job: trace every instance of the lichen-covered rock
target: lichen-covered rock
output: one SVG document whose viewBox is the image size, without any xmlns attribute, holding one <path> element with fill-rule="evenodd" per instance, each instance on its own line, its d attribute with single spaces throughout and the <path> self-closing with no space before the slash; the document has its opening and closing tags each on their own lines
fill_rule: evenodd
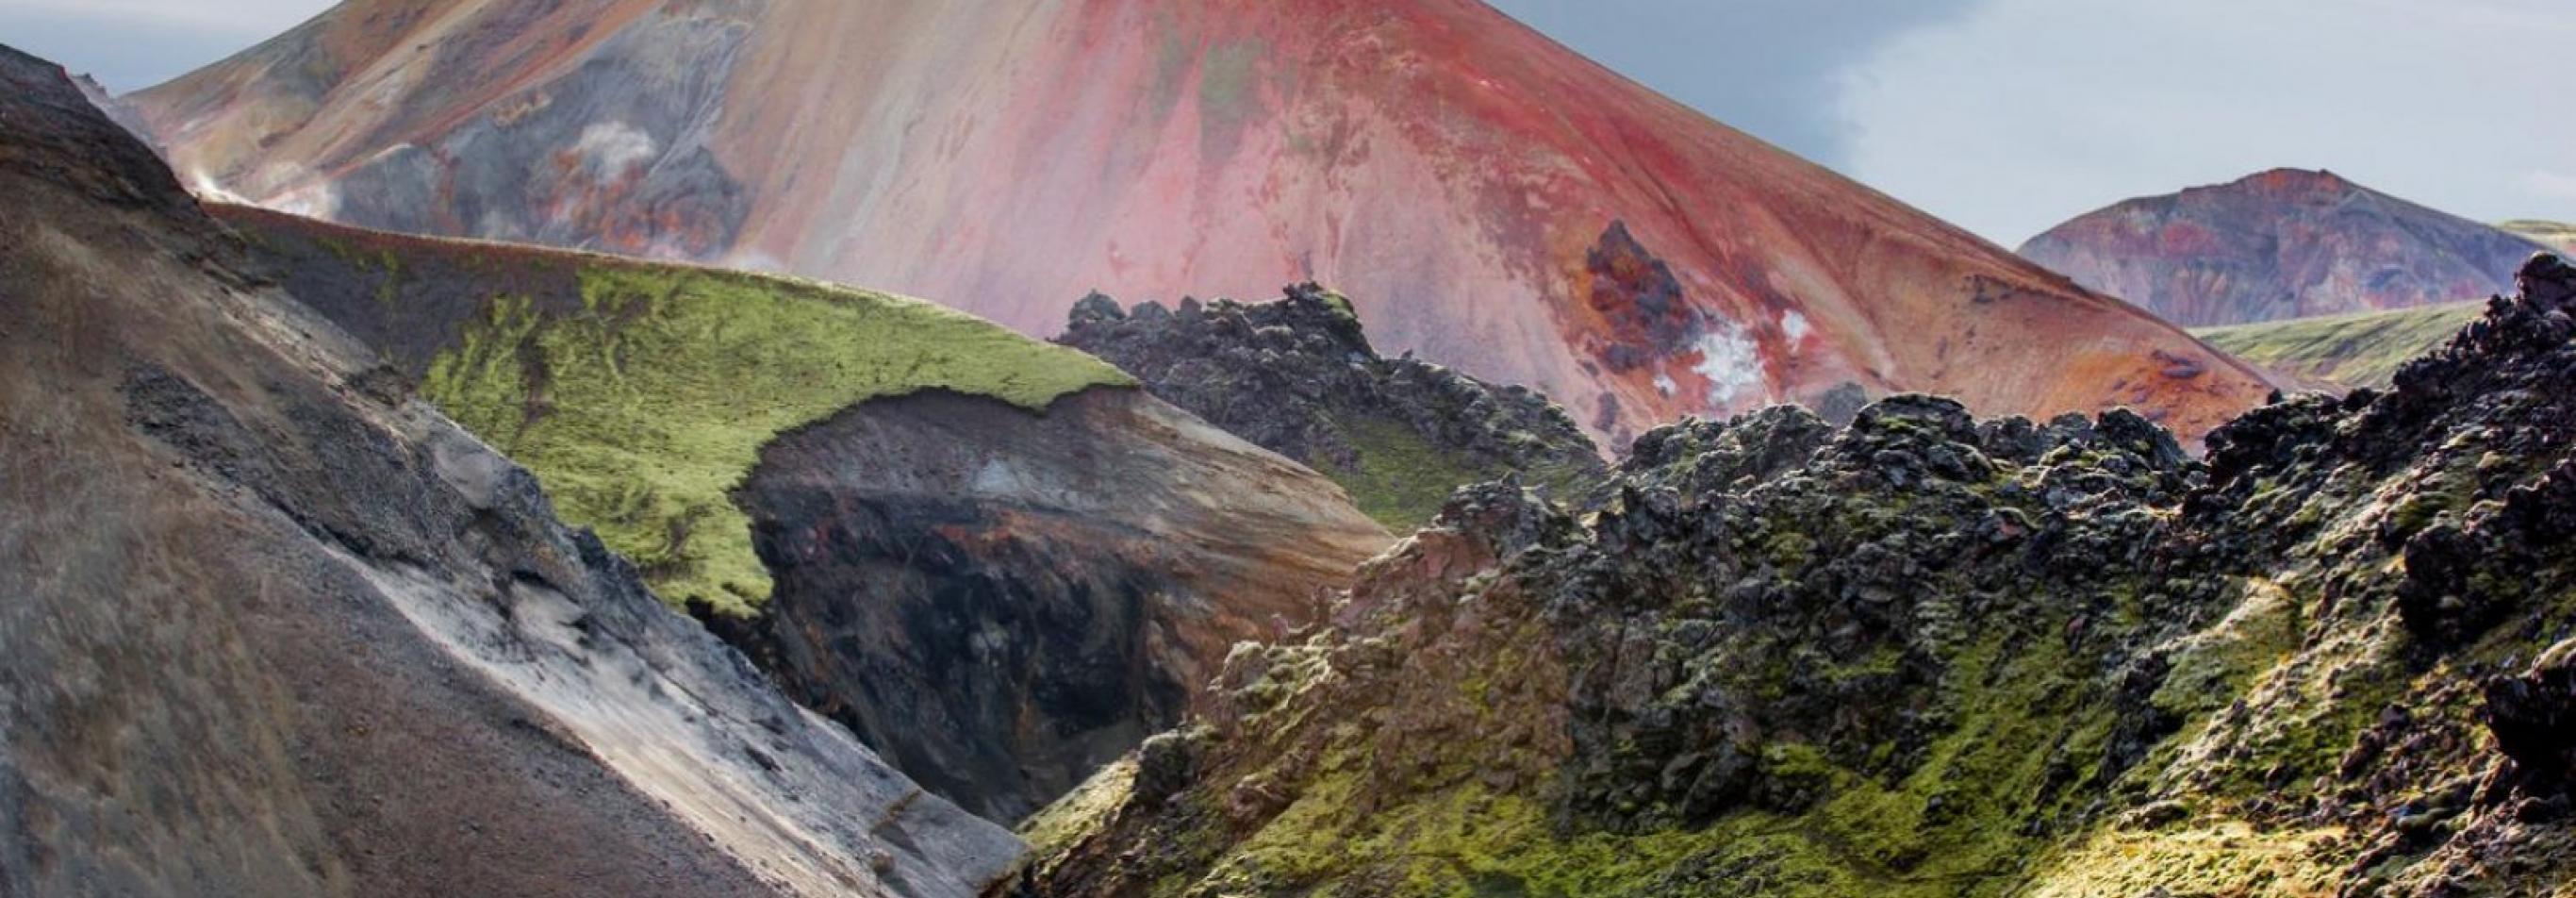
<svg viewBox="0 0 2576 898">
<path fill-rule="evenodd" d="M 1113 299 L 1095 294 L 1077 303 L 1058 342 L 1094 354 L 1139 378 L 1152 393 L 1260 446 L 1311 466 L 1342 483 L 1365 510 L 1393 529 L 1407 530 L 1427 522 L 1455 487 L 1512 474 L 1547 487 L 1560 498 L 1584 500 L 1606 475 L 1597 448 L 1562 409 L 1526 387 L 1493 385 L 1410 357 L 1384 359 L 1372 348 L 1348 300 L 1312 283 L 1288 288 L 1281 300 L 1256 304 L 1185 301 L 1174 311 L 1150 302 L 1125 311 Z"/>
<path fill-rule="evenodd" d="M 1950 401 L 1903 395 L 1873 404 L 1840 430 L 1796 409 L 1679 425 L 1641 436 L 1598 512 L 1580 521 L 1512 514 L 1495 488 L 1472 491 L 1434 526 L 1366 571 L 1328 627 L 1229 661 L 1225 699 L 1196 722 L 1188 786 L 1116 807 L 1093 794 L 1086 821 L 1031 865 L 1018 889 L 1036 895 L 1362 894 L 1763 895 L 2530 894 L 2576 883 L 2576 845 L 2564 830 L 2573 695 L 2564 646 L 2576 628 L 2576 556 L 2566 540 L 2576 419 L 2576 351 L 2564 306 L 2576 293 L 2576 271 L 2545 258 L 2524 268 L 2521 292 L 2379 393 L 2287 399 L 2216 431 L 2205 465 L 2137 415 L 1980 422 Z"/>
</svg>

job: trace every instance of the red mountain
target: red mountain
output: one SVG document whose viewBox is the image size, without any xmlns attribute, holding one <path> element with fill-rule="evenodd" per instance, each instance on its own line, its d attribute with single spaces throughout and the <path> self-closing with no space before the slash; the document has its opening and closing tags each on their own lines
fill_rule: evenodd
<svg viewBox="0 0 2576 898">
<path fill-rule="evenodd" d="M 894 0 L 352 0 L 291 33 L 132 100 L 184 173 L 250 201 L 378 227 L 542 242 L 773 268 L 928 296 L 1035 333 L 1053 333 L 1073 300 L 1093 288 L 1131 299 L 1273 294 L 1280 284 L 1317 279 L 1345 289 L 1384 346 L 1548 391 L 1598 431 L 1615 436 L 1686 413 L 1731 412 L 1844 387 L 1953 393 L 1983 411 L 2042 414 L 2132 404 L 2192 436 L 2267 392 L 2262 376 L 2126 305 L 2085 291 L 1964 232 L 1655 95 L 1473 0 L 898 2 Z"/>
<path fill-rule="evenodd" d="M 2080 217 L 2034 238 L 2020 250 L 2024 256 L 2065 274 L 2091 289 L 2126 298 L 2178 324 L 2202 327 L 2393 309 L 2478 299 L 2512 291 L 2514 272 L 2542 246 L 2520 236 L 2371 190 L 2329 172 L 2278 169 L 2228 184 L 2127 201 Z"/>
</svg>

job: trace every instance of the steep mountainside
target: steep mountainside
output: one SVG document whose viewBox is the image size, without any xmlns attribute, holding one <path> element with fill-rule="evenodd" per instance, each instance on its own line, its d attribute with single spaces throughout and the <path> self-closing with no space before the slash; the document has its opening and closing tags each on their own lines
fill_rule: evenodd
<svg viewBox="0 0 2576 898">
<path fill-rule="evenodd" d="M 1224 701 L 1039 817 L 1028 830 L 1045 852 L 1009 892 L 1055 896 L 1279 894 L 1439 895 L 2563 895 L 2575 880 L 2576 660 L 2576 270 L 2544 257 L 2524 271 L 2523 290 L 2379 393 L 2304 398 L 2258 410 L 2214 433 L 2206 466 L 2139 417 L 1976 423 L 1956 403 L 1913 396 L 1879 402 L 1843 431 L 1793 409 L 1643 436 L 1607 511 L 1579 523 L 1509 487 L 1481 488 L 1368 572 L 1326 627 L 1227 664 Z"/>
<path fill-rule="evenodd" d="M 2463 303 L 2380 312 L 2298 319 L 2198 330 L 2196 335 L 2227 352 L 2272 371 L 2285 380 L 2311 388 L 2337 392 L 2363 387 L 2386 388 L 2402 365 L 2443 344 L 2484 311 L 2481 303 Z"/>
<path fill-rule="evenodd" d="M 316 21 L 232 59 L 131 99 L 181 167 L 206 186 L 275 207 L 394 230 L 512 239 L 777 269 L 928 296 L 1042 336 L 1058 326 L 1063 303 L 1093 288 L 1133 299 L 1259 294 L 1283 283 L 1317 280 L 1349 290 L 1382 345 L 1558 397 L 1585 426 L 1616 441 L 1686 413 L 1739 411 L 1843 387 L 1957 394 L 1982 411 L 2036 413 L 2136 405 L 2193 437 L 2267 393 L 2258 376 L 2122 303 L 2088 293 L 1983 241 L 1688 110 L 1579 57 L 1477 1 L 899 0 L 349 0 Z"/>
<path fill-rule="evenodd" d="M 409 395 L 367 350 L 254 273 L 246 248 L 204 214 L 149 152 L 95 111 L 57 68 L 0 48 L 0 383 L 0 755 L 0 894 L 15 896 L 972 895 L 1021 850 L 1011 835 L 913 787 L 842 730 L 790 704 L 734 652 L 656 602 L 626 561 L 556 520 L 533 478 Z"/>
<path fill-rule="evenodd" d="M 2503 222 L 2495 226 L 2500 229 L 2553 248 L 2562 253 L 2576 253 L 2576 225 L 2552 221 L 2524 219 Z"/>
<path fill-rule="evenodd" d="M 2082 216 L 2032 239 L 2019 252 L 2093 290 L 2119 296 L 2169 320 L 2193 328 L 2454 303 L 2506 289 L 2517 266 L 2543 246 L 2519 236 L 2398 199 L 2327 173 L 2280 168 L 2224 185 L 2189 189 L 2177 194 L 2131 200 Z"/>
<path fill-rule="evenodd" d="M 1364 510 L 1396 530 L 1409 531 L 1428 523 L 1456 488 L 1516 474 L 1545 485 L 1562 498 L 1582 498 L 1607 477 L 1598 449 L 1564 410 L 1526 388 L 1487 384 L 1408 356 L 1390 361 L 1375 353 L 1348 298 L 1308 283 L 1289 288 L 1281 301 L 1257 304 L 1185 301 L 1174 311 L 1148 301 L 1130 311 L 1098 293 L 1078 304 L 1059 343 L 1089 352 L 1139 378 L 1151 392 L 1226 430 L 1334 477 Z"/>
<path fill-rule="evenodd" d="M 753 550 L 749 520 L 728 493 L 750 473 L 761 447 L 778 435 L 871 398 L 937 388 L 996 398 L 1034 411 L 1085 387 L 1131 383 L 1098 361 L 923 302 L 877 293 L 783 278 L 478 242 L 432 240 L 333 226 L 252 208 L 218 206 L 214 211 L 252 239 L 265 275 L 385 354 L 449 415 L 538 473 L 571 522 L 596 528 L 611 547 L 637 560 L 662 595 L 743 613 L 769 599 L 771 579 Z"/>
<path fill-rule="evenodd" d="M 811 705 L 846 723 L 909 775 L 992 819 L 1015 820 L 1179 718 L 1235 642 L 1318 620 L 1317 591 L 1346 586 L 1359 565 L 1393 541 L 1330 481 L 1151 399 L 1102 362 L 922 302 L 807 282 L 546 250 L 368 232 L 237 206 L 217 211 L 252 239 L 264 271 L 387 355 L 467 427 L 528 462 L 572 519 L 643 560 L 646 577 L 741 645 Z"/>
</svg>

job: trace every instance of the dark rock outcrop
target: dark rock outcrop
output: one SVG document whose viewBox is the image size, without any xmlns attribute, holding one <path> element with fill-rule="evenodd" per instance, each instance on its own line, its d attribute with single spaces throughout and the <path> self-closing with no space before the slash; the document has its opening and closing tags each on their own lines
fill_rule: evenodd
<svg viewBox="0 0 2576 898">
<path fill-rule="evenodd" d="M 1174 311 L 1148 301 L 1129 311 L 1097 293 L 1076 305 L 1059 343 L 1096 355 L 1137 377 L 1157 396 L 1256 444 L 1308 465 L 1341 482 L 1365 511 L 1400 531 L 1424 524 L 1456 487 L 1512 474 L 1549 487 L 1558 498 L 1584 500 L 1607 474 L 1597 449 L 1564 410 L 1524 387 L 1492 385 L 1411 357 L 1384 359 L 1372 348 L 1348 300 L 1312 283 L 1289 288 L 1281 300 L 1257 304 L 1185 301 Z"/>
<path fill-rule="evenodd" d="M 991 399 L 936 392 L 867 403 L 773 443 L 737 496 L 754 518 L 759 551 L 779 582 L 776 598 L 746 642 L 796 695 L 852 728 L 910 775 L 988 818 L 1016 821 L 1189 712 L 1237 641 L 1274 639 L 1320 620 L 1325 594 L 1349 584 L 1360 564 L 1393 542 L 1324 479 L 1131 389 L 1077 393 L 1039 415 Z"/>
<path fill-rule="evenodd" d="M 1009 834 L 917 789 L 841 729 L 791 704 L 735 652 L 659 604 L 627 562 L 559 523 L 532 477 L 410 395 L 373 353 L 256 275 L 247 247 L 206 217 L 153 155 L 94 110 L 56 67 L 0 50 L 0 368 L 0 754 L 0 894 L 36 896 L 471 895 L 968 895 L 988 882 L 1021 848 Z"/>
<path fill-rule="evenodd" d="M 2544 256 L 2523 267 L 2519 289 L 2443 349 L 2404 368 L 2390 391 L 2301 397 L 2258 410 L 2213 432 L 2204 464 L 2139 415 L 1978 422 L 1951 401 L 1906 395 L 1875 403 L 1840 430 L 1796 409 L 1677 426 L 1641 436 L 1604 509 L 1580 523 L 1508 486 L 1464 491 L 1436 525 L 1372 566 L 1325 629 L 1229 662 L 1223 700 L 1169 738 L 1152 800 L 1119 801 L 1113 779 L 1038 821 L 1047 849 L 1017 889 L 1047 896 L 1352 891 L 1365 894 L 2526 894 L 2576 882 L 2576 843 L 2564 829 L 2575 705 L 2565 646 L 2576 633 L 2576 478 L 2575 270 Z"/>
</svg>

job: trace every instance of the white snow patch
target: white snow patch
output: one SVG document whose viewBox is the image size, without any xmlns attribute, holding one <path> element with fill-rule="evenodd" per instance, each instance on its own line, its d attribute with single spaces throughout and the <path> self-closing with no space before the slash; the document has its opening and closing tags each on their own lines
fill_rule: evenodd
<svg viewBox="0 0 2576 898">
<path fill-rule="evenodd" d="M 1767 394 L 1768 390 L 1758 345 L 1738 328 L 1729 323 L 1719 322 L 1697 340 L 1702 359 L 1693 369 L 1710 382 L 1708 399 L 1717 408 L 1729 408 L 1748 393 Z"/>
<path fill-rule="evenodd" d="M 1669 374 L 1659 374 L 1654 378 L 1654 384 L 1661 394 L 1668 397 L 1674 394 L 1678 390 L 1678 385 Z"/>
<path fill-rule="evenodd" d="M 1785 335 L 1793 342 L 1802 341 L 1813 332 L 1809 320 L 1801 313 L 1793 309 L 1782 312 L 1780 325 Z"/>
<path fill-rule="evenodd" d="M 615 176 L 651 160 L 659 150 L 655 140 L 646 132 L 622 122 L 610 121 L 591 124 L 586 128 L 576 143 L 575 150 L 582 155 L 594 176 Z"/>
</svg>

